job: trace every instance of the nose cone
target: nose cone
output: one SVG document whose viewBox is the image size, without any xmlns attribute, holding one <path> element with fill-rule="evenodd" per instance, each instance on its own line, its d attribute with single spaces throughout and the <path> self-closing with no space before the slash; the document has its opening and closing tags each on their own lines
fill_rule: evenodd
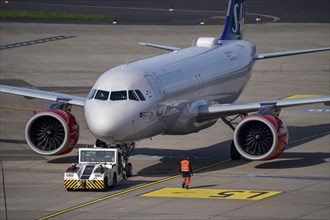
<svg viewBox="0 0 330 220">
<path fill-rule="evenodd" d="M 89 129 L 93 134 L 97 138 L 108 143 L 113 143 L 117 142 L 122 141 L 121 133 L 123 133 L 123 129 L 126 121 L 123 121 L 123 115 L 122 110 L 116 108 L 107 102 L 98 101 L 94 100 L 88 100 L 85 104 L 85 116 Z"/>
</svg>

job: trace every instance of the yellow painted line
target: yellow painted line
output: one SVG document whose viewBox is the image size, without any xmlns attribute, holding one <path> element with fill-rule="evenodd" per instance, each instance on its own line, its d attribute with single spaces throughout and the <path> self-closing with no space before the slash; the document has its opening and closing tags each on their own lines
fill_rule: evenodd
<svg viewBox="0 0 330 220">
<path fill-rule="evenodd" d="M 325 135 L 330 134 L 330 131 L 326 131 L 328 132 L 325 132 L 314 135 L 303 138 L 293 141 L 289 142 L 288 145 L 303 141 L 314 138 Z"/>
<path fill-rule="evenodd" d="M 54 213 L 41 218 L 39 220 L 49 219 L 65 213 L 68 212 L 79 209 L 108 199 L 134 191 L 153 185 L 174 179 L 179 177 L 182 175 L 175 175 L 170 177 L 164 178 L 160 180 L 146 184 L 145 184 L 131 188 L 103 197 L 75 206 Z M 196 169 L 195 168 L 195 172 L 197 172 L 212 167 L 230 162 L 232 161 L 230 160 L 224 160 L 226 161 L 222 161 L 215 163 Z M 329 131 L 323 133 L 304 138 L 293 141 L 287 144 L 292 144 L 301 141 L 320 136 L 327 134 L 329 134 L 330 132 Z M 282 192 L 283 191 L 258 191 L 259 195 L 262 192 L 266 192 L 270 194 L 275 195 L 277 195 L 272 193 L 276 193 L 278 194 Z M 228 191 L 224 192 L 222 191 L 220 196 L 230 196 Z M 250 199 L 251 201 L 251 195 L 252 197 L 253 192 L 258 192 L 254 190 L 250 190 L 252 191 L 248 191 Z M 257 193 L 254 193 L 254 196 L 258 195 L 257 196 L 257 197 L 262 198 L 263 194 L 259 196 Z M 243 191 L 241 190 L 233 190 L 236 191 Z M 235 198 L 237 195 L 236 196 L 231 198 Z M 191 190 L 193 189 L 188 189 Z M 240 192 L 235 192 L 238 193 Z"/>
<path fill-rule="evenodd" d="M 116 193 L 90 201 L 67 209 L 65 209 L 41 218 L 38 220 L 43 220 L 47 219 L 52 218 L 59 215 L 90 205 L 109 199 L 114 197 L 144 188 L 161 183 L 167 181 L 177 178 L 182 175 L 178 174 L 173 176 L 161 179 L 160 180 L 145 184 L 124 190 L 117 193 Z M 199 171 L 205 169 L 232 161 L 230 160 L 227 160 L 223 161 L 205 166 L 195 170 L 195 171 Z"/>
<path fill-rule="evenodd" d="M 164 188 L 158 190 L 141 195 L 141 196 L 146 197 L 161 197 L 184 198 L 192 198 L 215 199 L 219 199 L 252 200 L 261 200 L 281 193 L 284 191 L 279 191 L 257 190 L 246 190 L 224 189 L 208 189 L 194 188 L 190 189 L 174 188 Z"/>
<path fill-rule="evenodd" d="M 283 98 L 284 99 L 288 99 L 303 98 L 308 98 L 320 96 L 321 95 L 317 95 L 305 94 L 297 94 L 290 96 Z"/>
</svg>

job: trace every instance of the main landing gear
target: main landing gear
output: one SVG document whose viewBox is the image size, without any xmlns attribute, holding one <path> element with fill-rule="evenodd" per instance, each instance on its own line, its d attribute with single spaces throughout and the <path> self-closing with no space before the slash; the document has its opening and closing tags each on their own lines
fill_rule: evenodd
<svg viewBox="0 0 330 220">
<path fill-rule="evenodd" d="M 130 156 L 134 149 L 136 144 L 133 142 L 121 144 L 111 145 L 104 142 L 98 139 L 96 141 L 96 147 L 107 148 L 116 148 L 121 149 L 121 155 L 117 158 L 121 158 L 118 160 L 121 160 L 122 171 L 125 177 L 131 177 L 133 172 L 132 164 L 128 162 Z"/>
<path fill-rule="evenodd" d="M 230 150 L 230 155 L 232 160 L 239 160 L 241 159 L 241 155 L 237 150 L 235 146 L 235 144 L 233 140 L 232 139 Z M 235 131 L 235 128 L 231 122 L 235 120 L 237 118 L 242 116 L 243 115 L 240 115 L 236 116 L 236 117 L 232 119 L 228 119 L 225 117 L 221 117 L 222 121 L 227 125 L 234 131 Z M 244 114 L 243 116 L 245 116 Z"/>
</svg>

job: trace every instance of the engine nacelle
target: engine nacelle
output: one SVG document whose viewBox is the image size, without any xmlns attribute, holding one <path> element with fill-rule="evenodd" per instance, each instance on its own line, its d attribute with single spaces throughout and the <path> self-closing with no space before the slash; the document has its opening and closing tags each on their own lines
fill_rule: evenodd
<svg viewBox="0 0 330 220">
<path fill-rule="evenodd" d="M 235 130 L 234 136 L 234 140 L 235 146 L 238 152 L 244 157 L 250 160 L 269 160 L 277 158 L 281 155 L 284 149 L 288 142 L 288 132 L 287 128 L 283 122 L 276 115 L 270 115 L 254 114 L 244 118 L 238 125 Z"/>
<path fill-rule="evenodd" d="M 47 110 L 36 113 L 28 122 L 25 130 L 25 134 L 27 142 L 31 149 L 36 152 L 40 154 L 48 156 L 53 155 L 60 155 L 68 153 L 72 151 L 78 140 L 79 136 L 79 126 L 75 118 L 69 111 L 65 110 Z"/>
</svg>

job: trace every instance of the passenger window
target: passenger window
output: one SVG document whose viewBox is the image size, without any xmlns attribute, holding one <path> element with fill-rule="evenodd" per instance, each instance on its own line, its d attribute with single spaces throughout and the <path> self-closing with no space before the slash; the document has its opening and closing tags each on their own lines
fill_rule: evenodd
<svg viewBox="0 0 330 220">
<path fill-rule="evenodd" d="M 95 99 L 102 100 L 108 100 L 109 95 L 109 91 L 98 90 L 96 94 Z"/>
<path fill-rule="evenodd" d="M 141 101 L 145 101 L 146 100 L 144 96 L 140 90 L 135 90 L 135 91 L 137 94 Z"/>
<path fill-rule="evenodd" d="M 129 90 L 129 94 L 128 92 L 129 96 L 129 99 L 132 100 L 139 101 L 139 99 L 133 90 Z"/>
<path fill-rule="evenodd" d="M 92 89 L 88 95 L 87 98 L 88 100 L 93 99 L 97 90 L 96 89 Z"/>
<path fill-rule="evenodd" d="M 127 100 L 127 91 L 112 91 L 110 96 L 110 100 L 116 101 L 117 100 Z"/>
</svg>

